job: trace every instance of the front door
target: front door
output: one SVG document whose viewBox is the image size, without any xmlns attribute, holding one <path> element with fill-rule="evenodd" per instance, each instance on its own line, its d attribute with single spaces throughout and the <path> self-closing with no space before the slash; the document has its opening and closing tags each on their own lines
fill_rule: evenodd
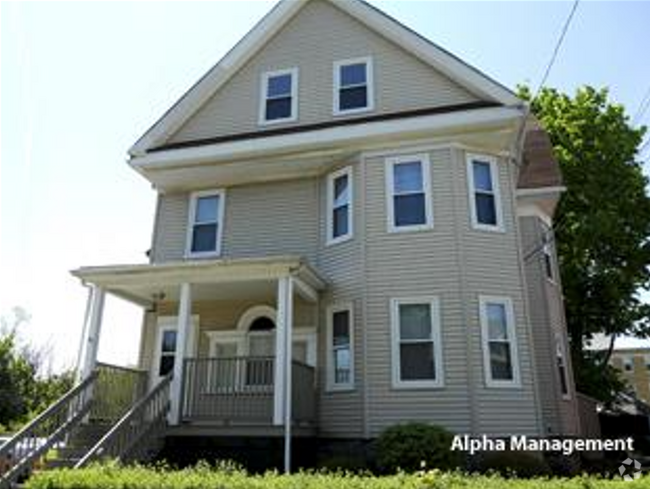
<svg viewBox="0 0 650 489">
<path fill-rule="evenodd" d="M 153 360 L 150 372 L 150 385 L 155 385 L 165 376 L 173 371 L 176 360 L 177 324 L 178 321 L 177 317 L 167 316 L 158 317 L 156 336 L 156 340 L 154 345 Z M 198 317 L 193 317 L 185 354 L 186 358 L 195 356 L 196 348 L 196 331 L 198 328 Z"/>
</svg>

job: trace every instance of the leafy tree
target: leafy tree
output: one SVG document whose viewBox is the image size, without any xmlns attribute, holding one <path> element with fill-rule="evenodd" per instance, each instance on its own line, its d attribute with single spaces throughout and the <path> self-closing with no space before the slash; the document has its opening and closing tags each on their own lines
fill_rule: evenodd
<svg viewBox="0 0 650 489">
<path fill-rule="evenodd" d="M 650 199 L 647 192 L 647 180 L 636 157 L 646 128 L 633 128 L 623 107 L 610 101 L 607 89 L 598 90 L 587 86 L 577 90 L 573 97 L 550 88 L 543 89 L 531 104 L 532 111 L 549 134 L 562 171 L 567 190 L 562 196 L 556 213 L 554 230 L 561 271 L 571 349 L 577 376 L 578 389 L 601 398 L 607 397 L 598 382 L 611 376 L 606 368 L 616 336 L 624 334 L 650 338 L 650 306 L 642 301 L 640 292 L 648 289 L 650 277 L 648 266 L 650 262 Z M 610 349 L 603 355 L 597 356 L 585 353 L 584 344 L 599 332 L 611 337 Z M 520 95 L 528 101 L 532 98 L 527 87 L 520 87 Z M 594 366 L 599 367 L 601 376 L 594 372 Z M 618 388 L 613 380 L 609 385 Z"/>
<path fill-rule="evenodd" d="M 38 350 L 28 345 L 21 343 L 18 332 L 22 325 L 28 323 L 30 319 L 28 314 L 20 308 L 14 308 L 12 318 L 0 317 L 0 429 L 13 429 L 44 410 L 70 388 L 73 382 L 73 376 L 71 371 L 55 374 L 48 373 L 44 375 L 41 371 L 48 353 L 44 350 Z"/>
</svg>

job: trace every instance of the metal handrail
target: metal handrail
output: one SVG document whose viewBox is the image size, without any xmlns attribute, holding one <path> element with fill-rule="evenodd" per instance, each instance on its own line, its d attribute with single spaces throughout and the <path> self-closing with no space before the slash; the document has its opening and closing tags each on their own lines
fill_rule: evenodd
<svg viewBox="0 0 650 489">
<path fill-rule="evenodd" d="M 9 487 L 23 472 L 28 467 L 49 450 L 57 442 L 63 439 L 84 417 L 88 412 L 92 403 L 91 395 L 93 386 L 97 378 L 97 372 L 93 372 L 90 376 L 74 387 L 23 428 L 4 444 L 0 448 L 0 460 L 8 460 L 12 453 L 16 453 L 18 448 L 22 452 L 6 473 L 0 475 L 0 488 Z"/>
<path fill-rule="evenodd" d="M 170 407 L 169 394 L 169 389 L 171 381 L 171 373 L 162 380 L 147 394 L 138 401 L 132 407 L 76 464 L 75 468 L 83 467 L 92 461 L 101 458 L 114 458 L 121 462 L 125 461 L 141 441 L 143 437 L 164 423 L 164 419 Z"/>
</svg>

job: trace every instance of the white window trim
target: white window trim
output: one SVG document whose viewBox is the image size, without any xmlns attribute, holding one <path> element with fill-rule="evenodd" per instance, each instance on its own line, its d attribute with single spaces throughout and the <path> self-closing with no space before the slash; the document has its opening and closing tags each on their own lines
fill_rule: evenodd
<svg viewBox="0 0 650 489">
<path fill-rule="evenodd" d="M 298 95 L 299 71 L 297 67 L 285 69 L 265 72 L 261 75 L 259 104 L 258 125 L 270 125 L 289 122 L 294 122 L 298 120 Z M 266 120 L 266 109 L 268 82 L 269 78 L 288 74 L 291 75 L 291 116 L 278 119 Z"/>
<path fill-rule="evenodd" d="M 494 156 L 485 155 L 474 153 L 466 153 L 466 169 L 471 221 L 472 227 L 476 230 L 495 232 L 505 232 L 503 220 L 503 215 L 502 204 L 499 181 L 499 174 L 497 160 Z M 497 222 L 496 225 L 491 225 L 479 223 L 477 217 L 473 165 L 474 161 L 484 162 L 489 164 L 491 177 L 493 188 L 496 217 Z"/>
<path fill-rule="evenodd" d="M 490 388 L 520 388 L 521 384 L 517 338 L 515 330 L 514 314 L 512 300 L 508 297 L 481 295 L 479 298 L 479 313 L 482 336 L 483 360 L 484 373 L 486 386 Z M 489 336 L 487 314 L 487 308 L 486 307 L 488 303 L 501 304 L 505 306 L 507 326 L 506 325 L 511 355 L 513 374 L 513 380 L 498 380 L 492 379 L 489 345 Z"/>
<path fill-rule="evenodd" d="M 429 230 L 434 227 L 432 203 L 431 168 L 429 154 L 417 154 L 415 155 L 403 155 L 395 157 L 386 158 L 385 163 L 385 178 L 386 194 L 387 216 L 387 232 L 394 233 Z M 396 226 L 394 219 L 395 215 L 394 202 L 394 186 L 393 167 L 398 164 L 403 163 L 414 162 L 419 161 L 421 165 L 423 189 L 425 198 L 425 223 L 421 224 L 404 226 Z"/>
<path fill-rule="evenodd" d="M 374 110 L 374 87 L 373 60 L 371 56 L 339 60 L 333 62 L 333 116 L 354 114 L 366 112 Z M 363 107 L 345 110 L 339 110 L 341 84 L 340 69 L 343 66 L 362 63 L 366 64 L 366 84 L 367 106 Z"/>
<path fill-rule="evenodd" d="M 332 245 L 344 242 L 352 239 L 353 235 L 354 211 L 354 184 L 352 166 L 347 166 L 329 174 L 327 177 L 327 207 L 326 228 L 327 236 L 326 245 Z M 333 238 L 334 226 L 333 214 L 334 210 L 334 184 L 335 180 L 343 176 L 347 176 L 348 180 L 348 193 L 349 197 L 348 208 L 348 231 L 346 234 Z"/>
<path fill-rule="evenodd" d="M 165 331 L 177 331 L 178 323 L 178 316 L 159 316 L 156 322 L 156 326 L 154 349 L 152 356 L 152 363 L 150 364 L 149 375 L 150 385 L 155 385 L 161 378 L 158 374 L 162 353 L 160 349 L 162 337 Z M 197 356 L 198 347 L 199 315 L 191 315 L 191 326 L 187 340 L 185 358 Z"/>
<path fill-rule="evenodd" d="M 444 387 L 444 376 L 441 337 L 440 304 L 438 297 L 434 296 L 423 296 L 419 297 L 393 298 L 390 302 L 391 342 L 392 387 L 396 389 L 423 389 L 440 388 Z M 431 307 L 432 333 L 432 340 L 434 343 L 434 364 L 436 376 L 435 380 L 402 380 L 400 374 L 400 349 L 399 306 L 405 304 L 427 304 Z"/>
<path fill-rule="evenodd" d="M 561 385 L 562 379 L 559 379 L 560 383 L 560 392 L 563 400 L 571 400 L 571 390 L 570 386 L 568 366 L 567 361 L 567 354 L 564 341 L 561 334 L 555 334 L 556 350 L 556 361 L 559 353 L 562 359 L 563 363 L 565 380 L 567 389 L 567 393 L 563 393 L 561 389 Z M 556 364 L 556 370 L 559 377 L 560 371 Z"/>
<path fill-rule="evenodd" d="M 327 353 L 326 364 L 326 392 L 337 392 L 354 390 L 354 377 L 355 373 L 354 364 L 354 325 L 353 304 L 350 302 L 345 303 L 333 304 L 327 307 L 326 314 L 327 314 L 326 349 Z M 350 357 L 350 381 L 346 383 L 335 383 L 333 353 L 333 314 L 339 312 L 347 311 L 349 318 Z"/>
<path fill-rule="evenodd" d="M 189 195 L 190 202 L 186 228 L 185 258 L 192 258 L 217 257 L 221 255 L 221 247 L 224 223 L 224 211 L 226 203 L 226 194 L 224 189 L 216 189 L 214 190 L 207 190 L 194 192 Z M 203 252 L 192 252 L 192 242 L 196 204 L 198 199 L 207 196 L 219 196 L 218 223 L 215 250 Z"/>
</svg>

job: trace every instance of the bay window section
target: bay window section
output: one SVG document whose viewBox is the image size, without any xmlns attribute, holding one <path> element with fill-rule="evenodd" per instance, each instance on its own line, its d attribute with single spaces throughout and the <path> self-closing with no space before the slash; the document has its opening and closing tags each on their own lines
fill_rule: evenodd
<svg viewBox="0 0 650 489">
<path fill-rule="evenodd" d="M 467 155 L 467 168 L 470 202 L 470 209 L 472 224 L 475 229 L 498 231 L 503 230 L 502 215 L 498 182 L 498 171 L 496 159 L 488 156 Z"/>
<path fill-rule="evenodd" d="M 391 307 L 391 317 L 393 344 L 392 348 L 393 382 L 393 387 L 412 387 L 417 388 L 438 387 L 442 386 L 442 355 L 438 300 L 434 297 L 426 298 L 400 299 L 393 299 Z"/>
<path fill-rule="evenodd" d="M 417 155 L 386 159 L 386 178 L 388 213 L 388 232 L 410 231 L 428 229 L 433 226 L 431 202 L 430 163 L 427 155 Z"/>
<path fill-rule="evenodd" d="M 491 297 L 482 296 L 480 300 L 480 319 L 482 331 L 485 379 L 487 387 L 518 387 L 520 382 L 512 303 L 509 298 Z"/>
</svg>

